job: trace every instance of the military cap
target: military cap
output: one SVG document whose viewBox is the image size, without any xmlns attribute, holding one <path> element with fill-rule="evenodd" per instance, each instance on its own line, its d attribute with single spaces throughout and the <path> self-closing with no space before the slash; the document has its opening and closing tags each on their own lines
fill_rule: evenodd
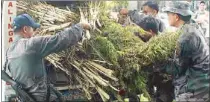
<svg viewBox="0 0 210 102">
<path fill-rule="evenodd" d="M 168 6 L 168 7 L 163 8 L 163 11 L 166 12 L 176 13 L 181 15 L 184 16 L 189 16 L 193 15 L 193 13 L 190 9 L 190 3 L 186 1 L 171 1 L 169 5 Z"/>
</svg>

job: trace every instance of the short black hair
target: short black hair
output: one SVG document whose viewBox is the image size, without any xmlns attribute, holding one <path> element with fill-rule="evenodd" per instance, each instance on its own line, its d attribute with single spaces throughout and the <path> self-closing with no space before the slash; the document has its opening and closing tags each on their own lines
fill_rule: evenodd
<svg viewBox="0 0 210 102">
<path fill-rule="evenodd" d="M 189 22 L 191 19 L 191 15 L 187 16 L 182 16 L 181 14 L 177 14 L 179 17 L 181 19 L 185 22 Z"/>
<path fill-rule="evenodd" d="M 147 6 L 157 11 L 158 13 L 159 11 L 159 7 L 157 3 L 153 1 L 147 1 L 147 2 L 143 4 L 143 6 Z"/>
<path fill-rule="evenodd" d="M 159 24 L 157 19 L 151 16 L 147 16 L 143 18 L 137 25 L 139 26 L 146 31 L 152 30 L 153 33 L 158 34 L 159 28 Z"/>
<path fill-rule="evenodd" d="M 203 1 L 201 1 L 200 4 L 202 3 L 205 4 L 205 2 Z"/>
</svg>

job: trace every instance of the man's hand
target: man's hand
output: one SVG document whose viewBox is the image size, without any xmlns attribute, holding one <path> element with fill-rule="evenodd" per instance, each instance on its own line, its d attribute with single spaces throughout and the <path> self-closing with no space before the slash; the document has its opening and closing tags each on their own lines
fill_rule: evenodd
<svg viewBox="0 0 210 102">
<path fill-rule="evenodd" d="M 152 36 L 152 34 L 148 33 L 144 35 L 142 35 L 138 32 L 134 32 L 134 36 L 135 35 L 145 42 L 149 41 L 149 40 Z"/>
<path fill-rule="evenodd" d="M 139 37 L 140 36 L 139 32 L 134 32 L 134 35 Z"/>
</svg>

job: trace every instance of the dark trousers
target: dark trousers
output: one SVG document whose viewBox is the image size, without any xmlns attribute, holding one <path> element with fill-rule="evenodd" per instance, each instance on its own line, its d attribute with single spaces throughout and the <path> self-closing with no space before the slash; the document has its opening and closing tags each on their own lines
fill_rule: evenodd
<svg viewBox="0 0 210 102">
<path fill-rule="evenodd" d="M 172 80 L 169 80 L 165 81 L 165 79 L 162 75 L 164 74 L 159 72 L 158 72 L 154 72 L 149 75 L 147 84 L 148 90 L 149 93 L 152 98 L 153 101 L 156 102 L 172 102 L 174 98 L 174 87 L 172 83 Z M 158 88 L 156 89 L 158 90 L 154 90 L 154 87 Z"/>
</svg>

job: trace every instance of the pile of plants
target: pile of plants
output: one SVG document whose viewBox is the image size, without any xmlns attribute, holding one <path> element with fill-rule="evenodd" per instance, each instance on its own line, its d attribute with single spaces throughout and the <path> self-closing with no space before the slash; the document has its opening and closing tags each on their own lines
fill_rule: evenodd
<svg viewBox="0 0 210 102">
<path fill-rule="evenodd" d="M 80 85 L 88 100 L 92 99 L 91 94 L 95 93 L 95 90 L 100 95 L 103 101 L 106 101 L 110 99 L 109 92 L 113 92 L 116 96 L 120 100 L 118 93 L 121 89 L 125 89 L 129 92 L 133 92 L 137 90 L 143 93 L 148 97 L 149 97 L 146 87 L 147 77 L 147 73 L 143 70 L 146 68 L 163 63 L 174 54 L 177 39 L 178 39 L 180 32 L 166 32 L 162 34 L 152 38 L 146 43 L 145 43 L 133 33 L 137 32 L 143 35 L 148 33 L 138 26 L 132 25 L 124 27 L 113 20 L 109 18 L 108 6 L 105 1 L 92 1 L 88 2 L 87 7 L 78 7 L 78 12 L 73 12 L 69 9 L 61 9 L 48 4 L 44 2 L 31 2 L 24 0 L 19 0 L 17 4 L 18 10 L 18 14 L 27 13 L 33 17 L 37 21 L 42 25 L 37 34 L 37 36 L 52 35 L 73 24 L 81 22 L 89 22 L 92 26 L 93 29 L 91 31 L 87 31 L 81 42 L 76 45 L 72 46 L 68 49 L 62 51 L 58 53 L 54 53 L 45 58 L 57 68 L 65 72 L 69 77 L 71 81 L 70 86 L 75 85 L 75 83 Z"/>
</svg>

